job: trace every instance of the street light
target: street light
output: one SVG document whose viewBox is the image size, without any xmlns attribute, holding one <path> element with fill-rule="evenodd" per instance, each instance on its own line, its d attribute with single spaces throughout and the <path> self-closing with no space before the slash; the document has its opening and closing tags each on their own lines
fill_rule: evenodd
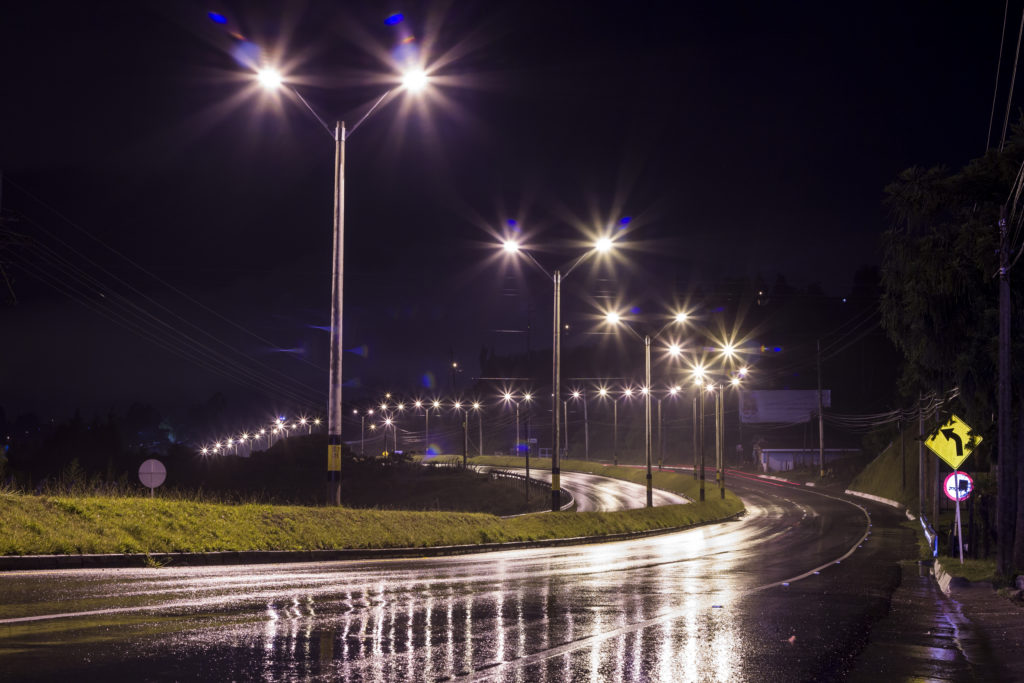
<svg viewBox="0 0 1024 683">
<path fill-rule="evenodd" d="M 298 99 L 334 140 L 334 182 L 332 276 L 328 410 L 328 479 L 333 485 L 333 500 L 335 505 L 341 504 L 342 401 L 342 336 L 343 304 L 345 141 L 398 87 L 414 94 L 422 91 L 428 83 L 429 77 L 421 67 L 411 68 L 402 75 L 399 85 L 384 92 L 348 132 L 343 121 L 336 121 L 333 130 L 295 88 L 287 84 L 283 75 L 271 66 L 257 70 L 256 77 L 260 85 L 269 91 L 285 88 Z"/>
<path fill-rule="evenodd" d="M 553 318 L 552 405 L 552 511 L 556 512 L 560 509 L 561 497 L 560 487 L 559 446 L 561 431 L 561 415 L 558 409 L 561 398 L 561 336 L 562 332 L 561 313 L 561 284 L 563 279 L 569 276 L 574 269 L 595 253 L 607 253 L 612 249 L 614 241 L 611 237 L 603 236 L 595 241 L 590 250 L 579 256 L 567 269 L 564 274 L 558 268 L 551 273 L 527 250 L 516 240 L 510 238 L 505 240 L 502 245 L 505 252 L 512 255 L 525 254 L 531 263 L 553 281 Z"/>
<path fill-rule="evenodd" d="M 482 419 L 482 405 L 478 400 L 472 404 L 472 408 L 478 415 L 478 436 L 479 440 L 478 445 L 478 455 L 482 457 L 483 455 L 483 442 Z"/>
<path fill-rule="evenodd" d="M 576 390 L 572 392 L 572 399 L 582 401 L 584 416 L 584 431 L 585 453 L 585 460 L 589 462 L 589 423 L 586 396 L 584 390 Z"/>
<path fill-rule="evenodd" d="M 517 456 L 521 447 L 520 428 L 520 402 L 524 402 L 529 403 L 532 399 L 531 393 L 524 393 L 520 400 L 516 400 L 513 393 L 506 391 L 502 399 L 507 403 L 511 403 L 515 408 L 515 417 L 516 433 L 515 448 Z M 530 463 L 529 458 L 530 456 L 529 443 L 526 450 L 526 476 L 525 480 L 526 486 L 526 496 L 528 502 L 529 500 L 530 476 Z"/>
<path fill-rule="evenodd" d="M 461 410 L 463 414 L 462 422 L 463 436 L 462 464 L 464 469 L 467 469 L 468 445 L 468 406 L 464 408 L 460 400 L 453 401 L 453 407 L 457 415 Z"/>
<path fill-rule="evenodd" d="M 645 383 L 642 389 L 645 406 L 645 448 L 646 478 L 646 503 L 648 508 L 653 506 L 652 442 L 651 397 L 651 367 L 650 348 L 652 340 L 659 338 L 672 324 L 681 324 L 687 320 L 687 315 L 682 312 L 676 313 L 673 318 L 652 335 L 648 333 L 641 337 L 630 323 L 622 319 L 620 315 L 614 312 L 607 312 L 606 319 L 610 324 L 623 326 L 644 343 L 645 355 Z"/>
</svg>

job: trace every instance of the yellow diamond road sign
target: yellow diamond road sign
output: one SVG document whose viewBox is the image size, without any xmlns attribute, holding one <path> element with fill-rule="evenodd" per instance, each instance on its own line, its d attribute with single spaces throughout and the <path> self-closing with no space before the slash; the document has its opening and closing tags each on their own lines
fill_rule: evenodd
<svg viewBox="0 0 1024 683">
<path fill-rule="evenodd" d="M 955 470 L 959 469 L 960 464 L 971 454 L 976 446 L 982 441 L 982 437 L 970 435 L 971 427 L 955 415 L 951 415 L 948 421 L 944 424 L 930 437 L 925 441 L 925 445 Z"/>
</svg>

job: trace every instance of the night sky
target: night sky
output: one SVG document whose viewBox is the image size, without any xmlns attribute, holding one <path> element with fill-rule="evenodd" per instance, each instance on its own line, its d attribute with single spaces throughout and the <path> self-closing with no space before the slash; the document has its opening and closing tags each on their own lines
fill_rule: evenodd
<svg viewBox="0 0 1024 683">
<path fill-rule="evenodd" d="M 795 286 L 817 283 L 829 294 L 843 296 L 859 266 L 880 263 L 878 237 L 887 224 L 882 188 L 908 165 L 962 164 L 985 150 L 1003 14 L 1003 3 L 674 3 L 485 1 L 440 3 L 327 2 L 200 4 L 191 2 L 81 3 L 43 1 L 5 6 L 0 26 L 0 159 L 4 229 L 0 255 L 18 303 L 0 307 L 0 402 L 9 417 L 31 410 L 45 417 L 119 409 L 139 400 L 169 408 L 201 402 L 221 390 L 237 405 L 286 408 L 325 400 L 329 313 L 333 140 L 299 102 L 256 91 L 251 73 L 232 56 L 240 35 L 284 66 L 287 77 L 325 120 L 355 122 L 394 81 L 394 50 L 407 36 L 437 78 L 425 96 L 396 95 L 349 138 L 347 149 L 345 340 L 349 397 L 388 387 L 445 393 L 451 358 L 463 364 L 469 385 L 482 344 L 505 354 L 550 344 L 550 281 L 529 267 L 509 268 L 494 247 L 513 221 L 549 270 L 575 259 L 588 232 L 616 234 L 624 255 L 612 266 L 587 263 L 567 280 L 563 315 L 584 325 L 598 290 L 654 314 L 680 291 L 712 290 L 726 277 L 784 277 Z M 1006 53 L 1011 60 L 1021 8 L 1011 2 Z M 997 137 L 1005 105 L 1005 86 L 997 104 Z M 394 26 L 384 20 L 396 11 L 406 18 Z"/>
</svg>

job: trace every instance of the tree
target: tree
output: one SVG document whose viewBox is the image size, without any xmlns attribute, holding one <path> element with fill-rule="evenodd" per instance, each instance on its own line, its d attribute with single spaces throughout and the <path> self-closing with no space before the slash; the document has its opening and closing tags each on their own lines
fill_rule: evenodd
<svg viewBox="0 0 1024 683">
<path fill-rule="evenodd" d="M 1002 205 L 1012 202 L 1011 191 L 1024 157 L 1024 130 L 1018 125 L 1008 146 L 1001 153 L 992 150 L 954 173 L 941 166 L 926 169 L 915 167 L 905 170 L 886 189 L 887 203 L 892 213 L 892 226 L 883 234 L 884 258 L 882 272 L 882 325 L 905 357 L 900 388 L 910 397 L 921 391 L 941 394 L 957 386 L 968 422 L 985 436 L 989 445 L 996 445 L 995 423 L 998 334 L 998 221 Z M 1019 486 L 1013 475 L 1015 462 L 999 464 L 993 456 L 986 462 L 985 453 L 996 455 L 993 447 L 977 452 L 976 469 L 988 465 L 996 469 L 1000 501 L 997 523 L 999 573 L 1007 575 L 1012 571 L 1014 545 L 1024 555 L 1024 523 L 1017 524 Z M 1015 404 L 1021 406 L 1023 335 L 1017 334 L 1011 375 Z M 1024 288 L 1020 277 L 1013 286 L 1014 318 L 1018 320 Z M 1020 440 L 1008 450 L 1019 463 L 1023 444 Z M 1017 556 L 1015 564 L 1024 567 L 1024 557 Z"/>
</svg>

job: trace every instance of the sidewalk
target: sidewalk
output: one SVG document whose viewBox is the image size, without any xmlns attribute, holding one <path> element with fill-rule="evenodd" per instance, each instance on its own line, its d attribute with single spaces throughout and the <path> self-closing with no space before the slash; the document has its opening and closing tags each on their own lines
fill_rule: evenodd
<svg viewBox="0 0 1024 683">
<path fill-rule="evenodd" d="M 1001 680 L 1024 681 L 1024 606 L 999 594 L 986 582 L 969 583 L 958 580 L 949 583 L 946 590 L 949 600 L 972 627 L 984 634 L 988 646 L 1001 666 Z M 934 568 L 935 580 L 940 581 L 944 572 L 940 564 Z"/>
</svg>

